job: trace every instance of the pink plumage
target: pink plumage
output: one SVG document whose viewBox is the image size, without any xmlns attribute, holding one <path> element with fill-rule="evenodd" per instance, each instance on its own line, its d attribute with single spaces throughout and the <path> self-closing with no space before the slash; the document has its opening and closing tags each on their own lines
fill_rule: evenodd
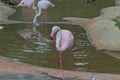
<svg viewBox="0 0 120 80">
<path fill-rule="evenodd" d="M 72 47 L 74 41 L 74 37 L 71 31 L 67 30 L 61 30 L 60 27 L 56 26 L 55 25 L 52 29 L 52 31 L 50 35 L 50 36 L 52 39 L 55 35 L 56 33 L 56 47 L 57 51 L 62 52 Z"/>
<path fill-rule="evenodd" d="M 61 69 L 62 75 L 62 80 L 64 80 L 63 68 L 62 63 L 62 57 L 61 53 L 66 50 L 72 47 L 74 41 L 74 37 L 71 31 L 67 30 L 61 30 L 59 26 L 53 26 L 53 27 L 50 35 L 51 39 L 55 36 L 56 33 L 56 48 L 59 53 L 60 53 L 60 58 L 59 56 L 60 60 L 60 62 L 59 60 Z"/>
<path fill-rule="evenodd" d="M 21 0 L 19 4 L 16 6 L 22 6 L 31 7 L 31 5 L 33 9 L 35 9 L 34 0 Z"/>
<path fill-rule="evenodd" d="M 50 7 L 55 7 L 55 5 L 49 1 L 47 0 L 40 0 L 38 3 L 38 8 L 45 9 L 49 8 Z"/>
</svg>

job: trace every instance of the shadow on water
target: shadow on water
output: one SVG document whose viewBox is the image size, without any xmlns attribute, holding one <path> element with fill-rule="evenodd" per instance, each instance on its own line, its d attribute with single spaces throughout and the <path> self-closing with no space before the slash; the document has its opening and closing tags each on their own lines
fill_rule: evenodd
<svg viewBox="0 0 120 80">
<path fill-rule="evenodd" d="M 59 63 L 59 55 L 55 47 L 55 40 L 50 40 L 49 36 L 52 26 L 56 24 L 51 25 L 47 25 L 47 27 L 43 26 L 38 27 L 38 31 L 41 33 L 41 37 L 39 43 L 37 39 L 32 36 L 33 37 L 29 37 L 31 31 L 30 30 L 29 32 L 30 28 L 26 28 L 26 24 L 19 24 L 21 25 L 16 24 L 12 25 L 12 24 L 10 25 L 2 25 L 5 27 L 4 29 L 0 31 L 0 39 L 1 37 L 0 44 L 0 55 L 14 59 L 14 60 L 23 62 L 28 63 L 30 64 L 44 67 L 55 68 L 59 69 L 60 68 Z M 73 32 L 73 34 L 75 37 L 74 45 L 71 50 L 69 50 L 63 53 L 63 69 L 79 71 L 91 71 L 96 72 L 113 73 L 120 73 L 120 63 L 119 65 L 120 60 L 110 56 L 102 52 L 100 52 L 96 50 L 92 47 L 87 39 L 85 32 L 82 28 L 78 26 L 68 25 L 61 25 L 63 24 L 57 26 L 61 26 L 62 29 L 68 29 Z M 27 38 L 25 38 L 22 36 L 28 36 Z M 21 33 L 22 35 L 21 37 Z"/>
</svg>

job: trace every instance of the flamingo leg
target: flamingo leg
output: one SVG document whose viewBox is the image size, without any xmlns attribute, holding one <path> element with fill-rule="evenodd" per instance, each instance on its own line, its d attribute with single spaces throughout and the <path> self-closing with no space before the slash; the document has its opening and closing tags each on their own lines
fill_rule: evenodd
<svg viewBox="0 0 120 80">
<path fill-rule="evenodd" d="M 44 10 L 42 10 L 41 22 L 43 22 L 43 24 L 42 24 L 44 27 Z"/>
<path fill-rule="evenodd" d="M 47 26 L 47 18 L 48 20 L 47 10 L 45 10 L 45 15 L 44 13 L 45 21 L 45 26 Z"/>
<path fill-rule="evenodd" d="M 45 10 L 45 15 L 44 13 L 45 22 L 44 20 L 45 24 L 45 31 L 46 33 L 44 34 L 47 34 L 47 16 L 48 18 L 47 14 L 47 10 Z"/>
<path fill-rule="evenodd" d="M 61 72 L 62 76 L 62 80 L 64 80 L 64 76 L 63 67 L 62 58 L 62 54 L 60 52 L 60 57 L 59 61 L 60 59 L 59 63 L 60 61 Z"/>
<path fill-rule="evenodd" d="M 42 21 L 44 26 L 46 26 L 47 20 L 47 10 L 42 10 L 42 17 L 41 21 Z"/>
<path fill-rule="evenodd" d="M 26 8 L 26 16 L 25 14 L 26 18 L 26 21 L 29 22 L 30 20 L 30 9 L 28 8 Z M 27 24 L 28 28 L 30 28 L 30 24 Z"/>
<path fill-rule="evenodd" d="M 43 25 L 42 29 L 44 26 L 44 30 L 43 28 L 44 31 L 44 34 L 47 35 L 47 27 L 46 29 L 47 25 L 47 10 L 43 9 L 45 10 L 42 10 L 41 22 L 43 22 L 42 27 Z"/>
</svg>

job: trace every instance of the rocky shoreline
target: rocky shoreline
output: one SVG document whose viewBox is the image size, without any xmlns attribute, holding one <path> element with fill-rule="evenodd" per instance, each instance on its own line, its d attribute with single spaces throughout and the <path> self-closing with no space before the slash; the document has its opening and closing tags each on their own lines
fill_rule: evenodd
<svg viewBox="0 0 120 80">
<path fill-rule="evenodd" d="M 54 69 L 39 67 L 31 65 L 26 64 L 21 62 L 19 62 L 3 57 L 0 56 L 0 79 L 5 80 L 13 79 L 11 80 L 13 80 L 17 78 L 17 80 L 62 80 L 61 77 L 61 73 L 59 69 Z M 71 71 L 64 70 L 64 74 L 65 78 L 64 80 L 90 80 L 93 75 L 93 73 L 89 72 L 85 72 Z M 106 74 L 98 73 L 94 73 L 94 76 L 97 80 L 118 80 L 120 79 L 120 75 L 118 74 Z"/>
<path fill-rule="evenodd" d="M 73 24 L 75 24 L 83 26 L 83 28 L 88 32 L 86 32 L 88 35 L 88 37 L 91 43 L 96 49 L 105 51 L 109 51 L 120 52 L 120 32 L 119 28 L 115 25 L 116 23 L 116 22 L 112 20 L 115 19 L 115 18 L 120 16 L 120 6 L 112 6 L 114 7 L 105 8 L 101 10 L 101 15 L 97 17 L 91 19 L 81 18 L 67 17 L 63 18 L 63 20 L 67 20 L 69 22 Z"/>
</svg>

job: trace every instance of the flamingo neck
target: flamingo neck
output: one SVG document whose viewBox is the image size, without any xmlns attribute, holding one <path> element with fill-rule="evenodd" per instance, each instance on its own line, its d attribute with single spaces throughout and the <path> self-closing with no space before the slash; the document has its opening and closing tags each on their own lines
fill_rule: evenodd
<svg viewBox="0 0 120 80">
<path fill-rule="evenodd" d="M 33 20 L 34 25 L 36 22 L 37 17 L 41 15 L 41 8 L 39 8 L 36 15 L 35 16 Z"/>
<path fill-rule="evenodd" d="M 60 55 L 59 60 L 61 71 L 62 76 L 62 80 L 64 80 L 64 76 L 63 67 L 62 54 L 62 52 L 59 52 Z"/>
</svg>

